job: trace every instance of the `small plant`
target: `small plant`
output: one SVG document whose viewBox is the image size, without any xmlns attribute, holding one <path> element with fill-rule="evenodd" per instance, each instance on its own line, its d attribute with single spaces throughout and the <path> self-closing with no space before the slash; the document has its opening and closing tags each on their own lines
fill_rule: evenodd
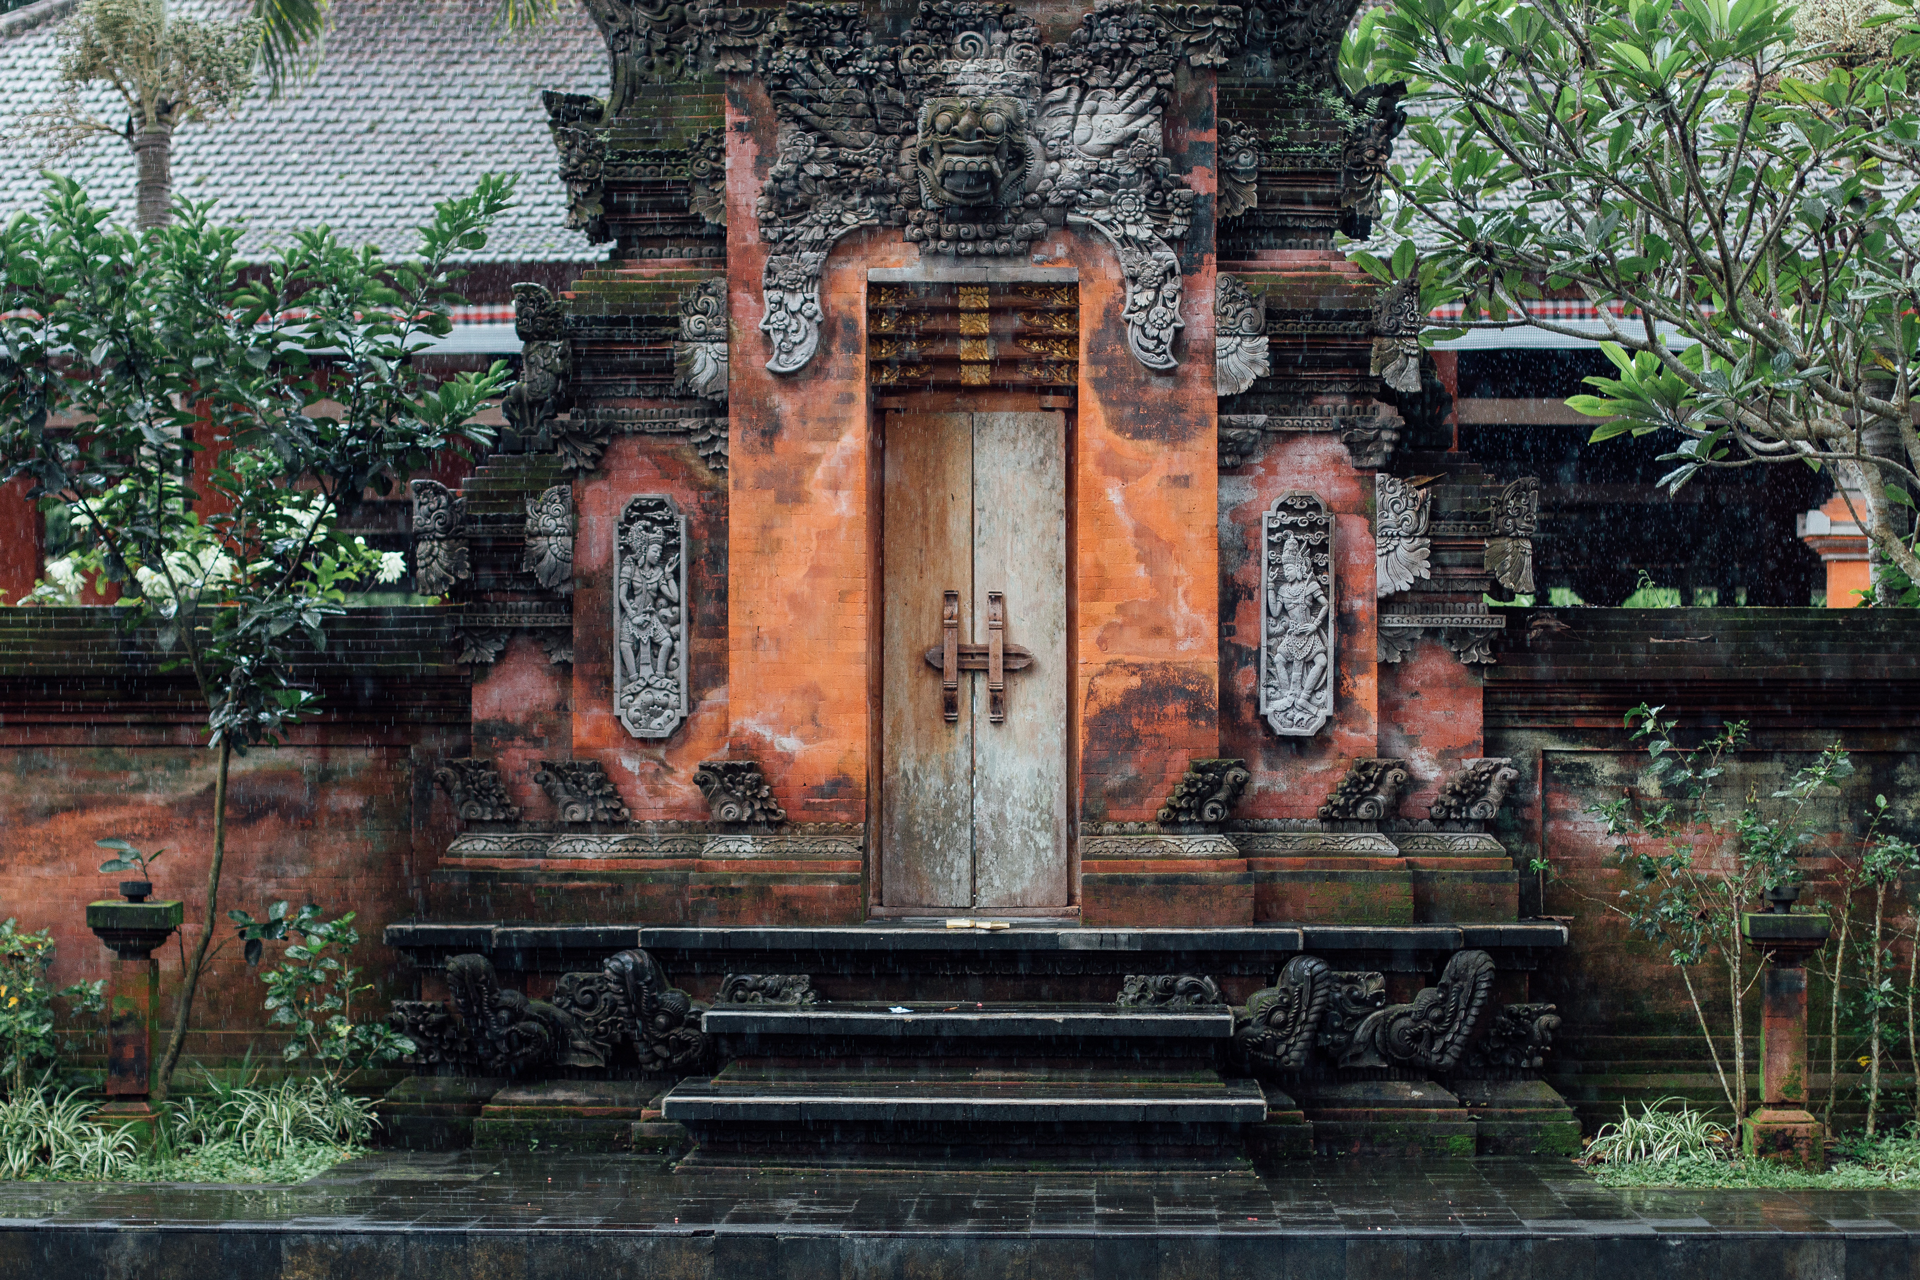
<svg viewBox="0 0 1920 1280">
<path fill-rule="evenodd" d="M 183 1098 L 174 1109 L 170 1137 L 178 1148 L 214 1148 L 228 1143 L 247 1159 L 271 1162 L 297 1157 L 320 1145 L 351 1150 L 369 1141 L 375 1120 L 375 1102 L 346 1094 L 327 1077 L 293 1078 L 262 1088 L 229 1084 L 210 1076 L 205 1077 L 212 1100 L 202 1107 L 198 1098 Z"/>
<path fill-rule="evenodd" d="M 360 1071 L 416 1052 L 414 1043 L 381 1021 L 353 1021 L 353 1002 L 374 987 L 356 981 L 362 970 L 346 964 L 341 957 L 360 941 L 352 911 L 329 922 L 320 907 L 309 903 L 290 915 L 287 901 L 271 903 L 265 919 L 256 919 L 244 911 L 230 910 L 228 916 L 239 928 L 248 965 L 259 964 L 264 943 L 289 941 L 280 966 L 262 973 L 268 990 L 266 1003 L 271 1024 L 290 1028 L 294 1033 L 282 1052 L 289 1063 L 310 1056 L 319 1063 L 336 1091 Z"/>
<path fill-rule="evenodd" d="M 105 1127 L 92 1119 L 94 1107 L 77 1099 L 78 1090 L 51 1096 L 44 1089 L 21 1089 L 0 1104 L 0 1177 L 19 1178 L 41 1173 L 103 1179 L 124 1175 L 135 1165 L 135 1138 L 125 1127 Z"/>
<path fill-rule="evenodd" d="M 152 877 L 150 867 L 167 851 L 163 848 L 145 854 L 123 838 L 114 837 L 96 841 L 97 847 L 118 851 L 117 855 L 101 863 L 99 869 L 103 873 L 120 873 L 137 870 L 139 879 L 150 882 Z"/>
<path fill-rule="evenodd" d="M 23 932 L 10 917 L 0 927 L 0 1079 L 7 1082 L 8 1097 L 19 1098 L 32 1092 L 28 1081 L 54 1065 L 64 1046 L 63 1038 L 55 1033 L 55 1003 L 64 1001 L 73 1014 L 95 1012 L 103 1007 L 102 982 L 75 984 L 56 991 L 48 980 L 56 946 L 49 931 Z"/>
<path fill-rule="evenodd" d="M 1621 1121 L 1601 1126 L 1591 1141 L 1584 1156 L 1588 1164 L 1612 1164 L 1685 1160 L 1722 1160 L 1731 1156 L 1731 1136 L 1727 1128 L 1691 1109 L 1682 1098 L 1667 1097 L 1643 1104 L 1640 1116 L 1634 1116 L 1624 1105 Z"/>
</svg>

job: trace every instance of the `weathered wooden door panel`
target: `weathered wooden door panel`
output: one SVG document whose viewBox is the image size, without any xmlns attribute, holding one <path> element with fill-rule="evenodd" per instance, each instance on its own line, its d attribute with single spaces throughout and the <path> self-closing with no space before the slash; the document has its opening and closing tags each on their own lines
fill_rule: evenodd
<svg viewBox="0 0 1920 1280">
<path fill-rule="evenodd" d="M 1058 413 L 980 413 L 973 415 L 973 640 L 984 643 L 988 592 L 1004 593 L 1007 642 L 1025 647 L 1034 655 L 1031 667 L 1008 676 L 1005 721 L 993 724 L 988 715 L 986 679 L 974 677 L 974 906 L 985 908 L 1044 907 L 1067 903 L 1065 798 L 1067 786 L 1064 416 Z"/>
<path fill-rule="evenodd" d="M 888 415 L 884 441 L 881 876 L 883 900 L 890 907 L 1003 909 L 1060 906 L 1067 902 L 1066 801 L 1067 797 L 1064 417 L 1057 413 L 892 415 Z M 957 723 L 944 716 L 940 673 L 924 656 L 941 641 L 945 592 L 960 593 L 959 642 L 987 645 L 990 593 L 1003 597 L 1004 643 L 1030 651 L 1031 663 L 1006 675 L 1005 719 L 990 716 L 987 672 L 962 672 Z"/>
<path fill-rule="evenodd" d="M 962 636 L 970 635 L 973 592 L 971 542 L 973 509 L 971 420 L 969 414 L 912 415 L 888 414 L 884 441 L 883 580 L 885 589 L 883 646 L 881 815 L 882 891 L 888 905 L 949 907 L 971 903 L 973 718 L 966 714 L 950 724 L 943 715 L 940 675 L 925 663 L 924 650 L 941 641 L 943 592 L 960 592 Z"/>
</svg>

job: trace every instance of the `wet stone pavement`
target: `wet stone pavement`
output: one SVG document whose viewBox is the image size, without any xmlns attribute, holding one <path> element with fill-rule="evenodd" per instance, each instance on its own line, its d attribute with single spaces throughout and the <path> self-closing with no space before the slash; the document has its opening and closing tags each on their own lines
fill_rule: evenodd
<svg viewBox="0 0 1920 1280">
<path fill-rule="evenodd" d="M 1564 1161 L 1347 1159 L 1281 1162 L 1242 1175 L 954 1174 L 949 1173 L 673 1174 L 652 1157 L 378 1153 L 292 1188 L 0 1183 L 0 1277 L 150 1279 L 181 1277 L 545 1280 L 625 1276 L 802 1280 L 857 1277 L 1200 1280 L 1221 1279 L 1615 1280 L 1656 1275 L 1920 1280 L 1920 1191 L 1614 1191 L 1600 1188 Z"/>
</svg>

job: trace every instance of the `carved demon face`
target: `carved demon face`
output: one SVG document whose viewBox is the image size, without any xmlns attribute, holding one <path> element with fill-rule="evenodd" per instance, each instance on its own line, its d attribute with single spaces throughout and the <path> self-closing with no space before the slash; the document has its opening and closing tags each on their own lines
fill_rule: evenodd
<svg viewBox="0 0 1920 1280">
<path fill-rule="evenodd" d="M 1029 157 L 1022 104 L 1009 96 L 934 98 L 925 103 L 921 111 L 918 143 L 915 156 L 925 203 L 935 207 L 988 207 L 1007 203 L 1024 187 Z"/>
</svg>

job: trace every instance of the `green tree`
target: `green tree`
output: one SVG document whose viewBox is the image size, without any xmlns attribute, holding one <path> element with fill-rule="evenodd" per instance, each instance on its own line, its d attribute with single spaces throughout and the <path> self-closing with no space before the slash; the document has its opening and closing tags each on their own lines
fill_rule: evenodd
<svg viewBox="0 0 1920 1280">
<path fill-rule="evenodd" d="M 302 232 L 260 272 L 244 277 L 235 251 L 240 229 L 215 223 L 206 205 L 178 204 L 174 224 L 139 232 L 116 224 L 71 181 L 55 179 L 42 216 L 17 215 L 0 234 L 0 475 L 30 477 L 36 496 L 55 500 L 81 538 L 85 556 L 126 592 L 125 622 L 162 651 L 167 668 L 188 672 L 203 702 L 217 767 L 203 930 L 184 968 L 178 1014 L 157 1075 L 163 1095 L 181 1054 L 215 922 L 226 841 L 228 773 L 233 753 L 279 741 L 286 728 L 314 712 L 319 695 L 298 677 L 295 664 L 327 649 L 327 618 L 341 613 L 349 591 L 403 567 L 332 530 L 342 504 L 392 487 L 445 448 L 487 442 L 491 432 L 471 421 L 506 376 L 504 364 L 432 386 L 409 357 L 449 330 L 455 255 L 484 247 L 489 225 L 511 201 L 512 179 L 486 176 L 473 194 L 437 205 L 414 260 L 389 261 L 373 249 L 341 245 L 326 228 Z M 223 448 L 206 493 L 191 488 L 193 455 L 207 447 L 208 431 Z"/>
<path fill-rule="evenodd" d="M 1835 0 L 1797 10 L 1790 0 L 1393 0 L 1368 14 L 1344 52 L 1347 75 L 1412 81 L 1410 139 L 1388 176 L 1398 200 L 1392 226 L 1434 245 L 1422 266 L 1424 302 L 1464 301 L 1467 327 L 1532 323 L 1549 332 L 1592 337 L 1540 312 L 1543 295 L 1582 297 L 1616 318 L 1606 348 L 1617 376 L 1589 380 L 1600 393 L 1569 400 L 1580 412 L 1609 417 L 1593 438 L 1660 432 L 1673 444 L 1664 483 L 1676 489 L 1705 468 L 1832 467 L 1880 558 L 1920 580 L 1911 513 L 1920 482 L 1920 438 L 1913 429 L 1920 324 L 1920 105 L 1908 80 L 1920 30 L 1878 14 L 1877 0 Z M 1376 275 L 1390 268 L 1362 255 Z"/>
</svg>

